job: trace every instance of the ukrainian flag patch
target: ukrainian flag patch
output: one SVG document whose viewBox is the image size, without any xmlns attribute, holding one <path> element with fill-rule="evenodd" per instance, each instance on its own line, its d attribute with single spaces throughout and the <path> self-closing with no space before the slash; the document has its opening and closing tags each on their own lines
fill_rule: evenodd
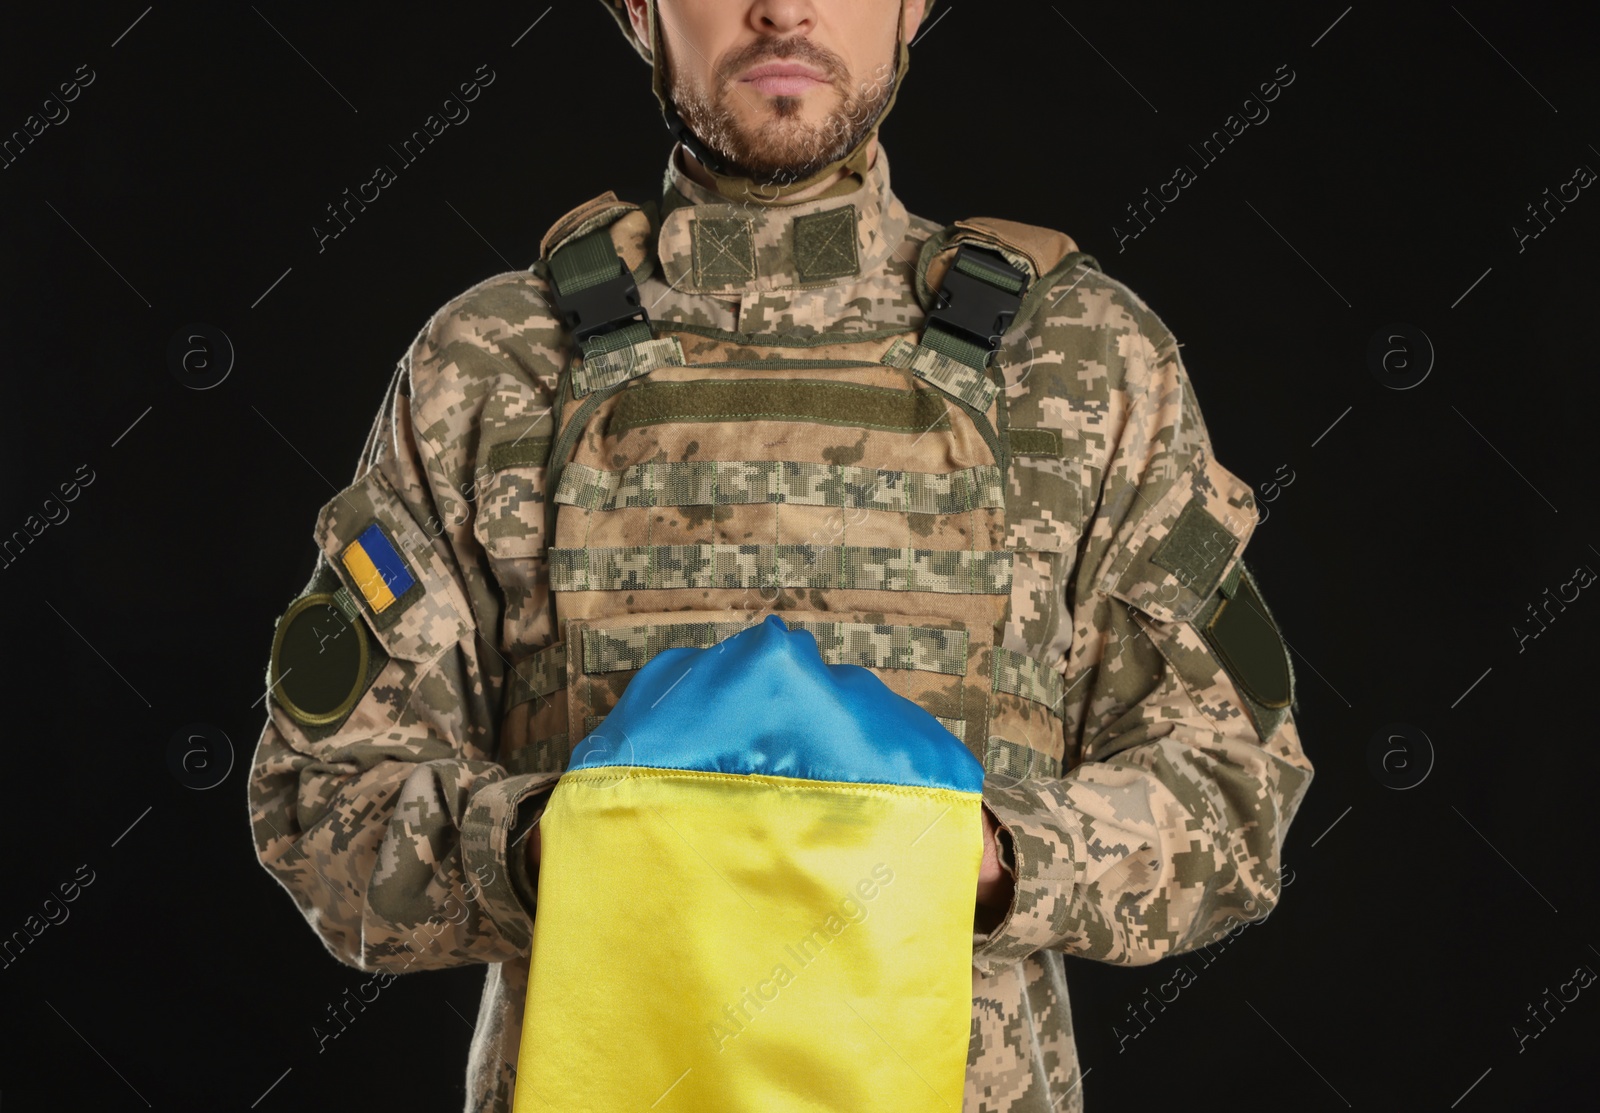
<svg viewBox="0 0 1600 1113">
<path fill-rule="evenodd" d="M 415 585 L 416 581 L 393 543 L 378 523 L 374 522 L 344 549 L 341 561 L 373 614 L 382 614 Z"/>
</svg>

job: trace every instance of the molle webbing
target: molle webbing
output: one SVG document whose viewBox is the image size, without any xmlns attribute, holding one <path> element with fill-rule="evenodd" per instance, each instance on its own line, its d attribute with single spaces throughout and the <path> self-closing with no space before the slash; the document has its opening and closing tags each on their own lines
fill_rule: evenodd
<svg viewBox="0 0 1600 1113">
<path fill-rule="evenodd" d="M 965 630 L 924 627 L 785 619 L 789 628 L 811 632 L 825 661 L 831 664 L 849 664 L 878 669 L 904 669 L 960 676 L 966 674 L 968 637 Z M 756 624 L 752 621 L 718 621 L 586 630 L 583 634 L 583 670 L 587 675 L 638 669 L 662 650 L 677 648 L 707 648 Z"/>
<path fill-rule="evenodd" d="M 695 544 L 604 548 L 552 548 L 549 552 L 552 591 L 622 591 L 698 589 L 794 588 L 973 594 L 1007 594 L 1011 588 L 1013 554 L 1008 550 L 927 550 L 896 547 L 730 544 Z"/>
<path fill-rule="evenodd" d="M 986 413 L 998 392 L 998 387 L 987 377 L 980 364 L 975 366 L 968 362 L 982 355 L 974 350 L 976 346 L 951 334 L 940 332 L 930 327 L 925 333 L 922 344 L 916 349 L 908 365 L 913 374 L 937 387 L 979 413 Z"/>
<path fill-rule="evenodd" d="M 997 646 L 993 651 L 991 686 L 994 691 L 1011 694 L 1045 706 L 1057 716 L 1061 714 L 1060 706 L 1064 693 L 1064 682 L 1058 673 L 1031 657 Z"/>
<path fill-rule="evenodd" d="M 912 514 L 952 514 L 976 508 L 990 509 L 1004 507 L 1003 477 L 996 466 L 982 465 L 949 473 L 914 472 L 795 461 L 679 461 L 633 465 L 621 471 L 606 471 L 583 464 L 572 464 L 564 471 L 554 501 L 594 511 L 640 508 L 761 504 L 768 503 L 874 510 Z"/>
<path fill-rule="evenodd" d="M 680 341 L 675 336 L 637 342 L 631 335 L 625 337 L 622 346 L 607 351 L 595 346 L 608 338 L 596 337 L 582 359 L 572 371 L 571 379 L 573 396 L 579 398 L 647 374 L 661 367 L 683 365 L 685 360 Z M 629 333 L 631 327 L 618 330 L 617 337 Z"/>
</svg>

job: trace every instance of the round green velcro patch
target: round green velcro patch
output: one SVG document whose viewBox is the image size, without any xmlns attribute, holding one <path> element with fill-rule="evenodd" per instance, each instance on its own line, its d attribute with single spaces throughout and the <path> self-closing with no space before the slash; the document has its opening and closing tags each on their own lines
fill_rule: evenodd
<svg viewBox="0 0 1600 1113">
<path fill-rule="evenodd" d="M 346 617 L 329 593 L 312 593 L 295 600 L 277 626 L 270 662 L 270 681 L 275 699 L 294 720 L 309 726 L 318 726 L 337 721 L 348 714 L 367 685 L 369 647 L 363 622 Z"/>
</svg>

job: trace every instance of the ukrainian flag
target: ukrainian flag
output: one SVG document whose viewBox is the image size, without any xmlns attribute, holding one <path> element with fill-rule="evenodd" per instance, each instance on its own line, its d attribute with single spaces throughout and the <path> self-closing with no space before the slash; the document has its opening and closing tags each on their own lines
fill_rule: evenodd
<svg viewBox="0 0 1600 1113">
<path fill-rule="evenodd" d="M 812 637 L 773 616 L 715 646 L 658 653 L 632 680 L 616 708 L 576 749 L 542 819 L 538 899 L 514 1110 L 798 1113 L 802 1111 L 957 1111 L 961 1108 L 970 1025 L 972 925 L 982 845 L 982 766 L 943 725 L 860 666 L 825 664 Z"/>
<path fill-rule="evenodd" d="M 374 614 L 381 614 L 414 585 L 415 581 L 397 550 L 377 523 L 373 523 L 345 548 L 340 558 Z"/>
</svg>

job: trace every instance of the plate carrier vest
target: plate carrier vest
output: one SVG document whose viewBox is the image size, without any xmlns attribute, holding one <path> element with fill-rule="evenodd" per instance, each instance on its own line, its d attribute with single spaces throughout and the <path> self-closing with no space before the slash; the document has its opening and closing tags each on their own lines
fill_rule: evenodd
<svg viewBox="0 0 1600 1113">
<path fill-rule="evenodd" d="M 1050 431 L 1008 429 L 1000 374 L 990 363 L 1003 335 L 1036 312 L 1055 279 L 1074 266 L 1098 266 L 1062 233 L 1000 220 L 974 219 L 948 226 L 925 242 L 917 268 L 917 293 L 928 315 L 921 335 L 842 337 L 807 349 L 739 343 L 652 323 L 636 287 L 653 267 L 651 214 L 608 193 L 567 214 L 540 245 L 559 311 L 578 350 L 562 372 L 548 437 L 531 435 L 493 450 L 491 467 L 526 471 L 525 483 L 543 483 L 551 595 L 560 641 L 515 663 L 504 723 L 507 747 L 529 746 L 523 768 L 563 769 L 573 746 L 602 721 L 638 668 L 664 648 L 709 646 L 773 614 L 813 634 L 828 664 L 859 664 L 940 720 L 990 770 L 1019 777 L 1060 773 L 1062 681 L 1054 669 L 995 644 L 1010 603 L 1013 552 L 1006 547 L 1007 499 L 1030 491 L 1026 468 L 1058 463 L 1039 439 Z"/>
</svg>

